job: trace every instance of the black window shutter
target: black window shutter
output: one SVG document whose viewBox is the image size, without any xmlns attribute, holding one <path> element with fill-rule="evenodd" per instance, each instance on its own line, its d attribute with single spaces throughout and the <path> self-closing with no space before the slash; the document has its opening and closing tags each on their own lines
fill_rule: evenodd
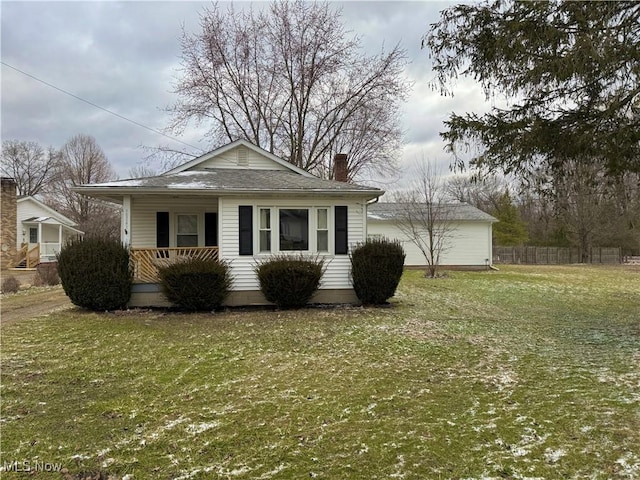
<svg viewBox="0 0 640 480">
<path fill-rule="evenodd" d="M 252 218 L 253 206 L 239 206 L 239 255 L 253 255 L 253 222 Z"/>
<path fill-rule="evenodd" d="M 205 212 L 205 246 L 218 246 L 218 212 Z"/>
<path fill-rule="evenodd" d="M 348 254 L 348 226 L 347 215 L 348 211 L 347 206 L 335 206 L 334 210 L 335 226 L 335 254 L 339 255 Z"/>
<path fill-rule="evenodd" d="M 169 247 L 170 240 L 169 227 L 169 212 L 156 212 L 156 246 L 159 248 L 165 248 Z"/>
</svg>

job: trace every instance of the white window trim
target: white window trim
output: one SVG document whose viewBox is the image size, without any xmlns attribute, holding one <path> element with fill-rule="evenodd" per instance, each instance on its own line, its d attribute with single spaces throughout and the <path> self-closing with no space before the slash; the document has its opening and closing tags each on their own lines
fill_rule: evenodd
<svg viewBox="0 0 640 480">
<path fill-rule="evenodd" d="M 177 248 L 178 230 L 178 216 L 183 215 L 195 215 L 197 218 L 197 235 L 198 239 L 197 244 L 197 248 L 204 245 L 204 212 L 184 211 L 177 211 L 172 213 L 172 217 L 170 223 L 170 247 Z M 182 248 L 196 248 L 194 247 L 179 247 Z"/>
<path fill-rule="evenodd" d="M 255 256 L 268 256 L 276 254 L 302 254 L 326 256 L 333 256 L 335 245 L 335 233 L 333 211 L 332 206 L 322 205 L 305 206 L 293 205 L 267 205 L 261 204 L 254 207 L 254 232 L 253 239 Z M 308 210 L 309 246 L 309 250 L 280 250 L 280 210 Z M 269 208 L 271 221 L 271 252 L 260 252 L 260 210 Z M 327 209 L 328 251 L 319 252 L 317 248 L 317 223 L 319 209 Z"/>
</svg>

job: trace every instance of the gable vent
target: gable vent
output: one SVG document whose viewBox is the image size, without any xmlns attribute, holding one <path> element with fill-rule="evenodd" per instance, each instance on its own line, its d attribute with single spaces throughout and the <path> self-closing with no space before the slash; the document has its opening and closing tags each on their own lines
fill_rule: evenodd
<svg viewBox="0 0 640 480">
<path fill-rule="evenodd" d="M 248 166 L 249 162 L 248 161 L 248 153 L 247 149 L 241 147 L 237 149 L 237 165 L 240 166 Z"/>
</svg>

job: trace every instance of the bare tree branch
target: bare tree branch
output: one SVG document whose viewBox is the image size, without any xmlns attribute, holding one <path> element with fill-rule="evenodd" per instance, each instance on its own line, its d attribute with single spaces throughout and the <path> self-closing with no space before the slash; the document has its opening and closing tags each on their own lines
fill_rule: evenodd
<svg viewBox="0 0 640 480">
<path fill-rule="evenodd" d="M 36 195 L 45 191 L 51 181 L 56 176 L 60 157 L 59 153 L 51 146 L 45 151 L 39 143 L 13 140 L 5 140 L 2 144 L 2 160 L 0 168 L 2 175 L 13 178 L 16 183 L 19 195 L 28 196 Z"/>
<path fill-rule="evenodd" d="M 414 181 L 408 191 L 395 193 L 394 199 L 397 204 L 398 212 L 396 219 L 396 225 L 399 229 L 421 252 L 425 259 L 427 267 L 427 276 L 433 278 L 437 277 L 439 267 L 443 254 L 449 249 L 457 228 L 453 220 L 454 208 L 447 200 L 445 181 L 433 163 L 423 161 L 415 165 Z"/>
<path fill-rule="evenodd" d="M 399 46 L 370 57 L 362 54 L 359 38 L 350 37 L 342 25 L 340 12 L 331 10 L 328 3 L 309 3 L 298 0 L 293 2 L 273 2 L 270 7 L 256 12 L 252 9 L 237 11 L 232 6 L 223 12 L 216 4 L 201 15 L 201 31 L 194 35 L 182 33 L 182 76 L 175 86 L 180 100 L 169 109 L 174 115 L 170 128 L 179 133 L 190 121 L 211 126 L 208 135 L 212 143 L 245 139 L 287 160 L 297 166 L 325 177 L 331 177 L 331 161 L 335 153 L 348 153 L 350 158 L 348 167 L 350 180 L 370 172 L 393 173 L 401 138 L 398 117 L 398 106 L 411 88 L 402 73 L 406 60 L 405 51 Z"/>
</svg>

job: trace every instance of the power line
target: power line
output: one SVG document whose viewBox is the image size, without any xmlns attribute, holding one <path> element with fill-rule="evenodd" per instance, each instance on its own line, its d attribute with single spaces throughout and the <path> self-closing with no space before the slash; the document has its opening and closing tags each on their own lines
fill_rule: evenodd
<svg viewBox="0 0 640 480">
<path fill-rule="evenodd" d="M 204 153 L 204 150 L 200 148 L 190 144 L 152 128 L 117 113 L 78 96 L 43 80 L 3 61 L 0 61 L 0 63 L 16 71 L 41 83 L 74 98 L 90 105 L 128 122 L 157 134 L 161 135 L 169 139 L 200 151 Z"/>
</svg>

